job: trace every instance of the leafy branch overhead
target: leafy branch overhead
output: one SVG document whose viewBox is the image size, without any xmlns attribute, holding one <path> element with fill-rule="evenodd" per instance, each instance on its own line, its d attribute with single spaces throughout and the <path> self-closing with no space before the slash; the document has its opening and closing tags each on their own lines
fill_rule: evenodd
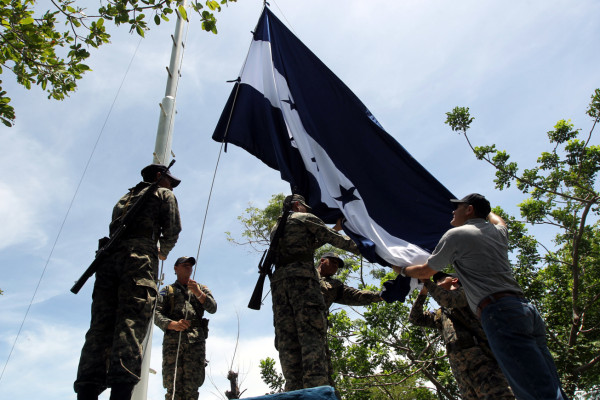
<svg viewBox="0 0 600 400">
<path fill-rule="evenodd" d="M 88 14 L 88 10 L 78 5 L 81 0 L 50 0 L 49 9 L 43 10 L 48 5 L 39 5 L 36 0 L 0 0 L 0 75 L 9 70 L 15 75 L 18 83 L 28 89 L 36 84 L 48 93 L 48 98 L 62 100 L 76 89 L 78 80 L 90 69 L 84 62 L 90 55 L 90 50 L 109 42 L 110 38 L 105 21 L 111 21 L 115 25 L 128 25 L 131 30 L 143 37 L 152 22 L 157 25 L 178 13 L 185 19 L 188 19 L 187 11 L 182 5 L 182 0 L 110 0 Z M 238 0 L 207 0 L 203 2 L 194 1 L 190 7 L 200 18 L 203 30 L 217 34 L 216 20 L 214 12 L 221 12 L 221 6 Z M 7 126 L 12 126 L 15 121 L 15 110 L 10 104 L 10 100 L 0 81 L 0 121 Z"/>
</svg>

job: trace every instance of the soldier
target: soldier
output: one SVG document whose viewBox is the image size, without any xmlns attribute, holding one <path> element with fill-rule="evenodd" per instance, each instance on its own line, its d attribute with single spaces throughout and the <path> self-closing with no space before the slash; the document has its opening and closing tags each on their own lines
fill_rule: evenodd
<svg viewBox="0 0 600 400">
<path fill-rule="evenodd" d="M 358 254 L 358 248 L 351 239 L 338 233 L 325 225 L 322 220 L 310 213 L 311 210 L 301 195 L 289 195 L 284 201 L 284 209 L 293 211 L 287 218 L 283 233 L 276 250 L 276 266 L 271 281 L 272 298 L 276 339 L 275 344 L 278 350 L 283 373 L 286 380 L 285 390 L 289 391 L 329 384 L 326 356 L 326 337 L 325 304 L 321 293 L 318 274 L 314 266 L 314 251 L 326 243 Z"/>
<path fill-rule="evenodd" d="M 339 268 L 344 268 L 344 261 L 334 252 L 327 252 L 322 255 L 317 269 L 319 273 L 321 289 L 324 298 L 326 313 L 326 320 L 329 313 L 329 309 L 334 302 L 339 304 L 355 306 L 364 306 L 376 302 L 382 301 L 381 293 L 364 290 L 359 290 L 348 286 L 338 279 L 332 278 L 337 272 Z M 326 348 L 327 352 L 328 371 L 329 385 L 334 387 L 333 371 L 328 344 Z M 335 391 L 336 396 L 341 400 L 341 396 L 337 389 Z"/>
<path fill-rule="evenodd" d="M 155 324 L 165 332 L 163 340 L 163 362 L 162 367 L 163 385 L 167 390 L 165 400 L 197 400 L 199 395 L 198 388 L 203 384 L 205 377 L 205 341 L 208 335 L 208 319 L 203 318 L 204 311 L 214 314 L 217 309 L 216 301 L 207 287 L 199 284 L 190 278 L 196 261 L 193 257 L 179 257 L 175 263 L 174 269 L 177 277 L 176 282 L 161 289 L 155 316 Z M 174 373 L 176 364 L 178 373 Z"/>
<path fill-rule="evenodd" d="M 130 399 L 134 386 L 140 379 L 142 356 L 142 344 L 150 324 L 157 293 L 156 281 L 158 268 L 158 259 L 165 259 L 177 241 L 181 226 L 177 201 L 172 191 L 180 182 L 163 165 L 153 164 L 144 168 L 141 172 L 143 180 L 122 197 L 114 207 L 110 227 L 110 235 L 114 234 L 131 205 L 147 191 L 153 181 L 159 183 L 153 194 L 147 198 L 127 228 L 122 238 L 102 261 L 96 273 L 91 312 L 91 322 L 82 351 L 74 388 L 79 400 L 97 400 L 99 394 L 107 388 L 111 388 L 111 400 Z"/>
<path fill-rule="evenodd" d="M 460 390 L 462 398 L 466 400 L 487 399 L 511 399 L 515 398 L 487 343 L 487 339 L 479 321 L 470 309 L 463 289 L 457 277 L 453 274 L 438 272 L 433 277 L 433 281 L 426 280 L 423 287 L 414 304 L 409 317 L 409 321 L 416 325 L 436 328 L 441 331 L 443 340 L 445 344 L 451 368 Z M 433 312 L 423 311 L 423 307 L 428 291 L 441 308 Z"/>
</svg>

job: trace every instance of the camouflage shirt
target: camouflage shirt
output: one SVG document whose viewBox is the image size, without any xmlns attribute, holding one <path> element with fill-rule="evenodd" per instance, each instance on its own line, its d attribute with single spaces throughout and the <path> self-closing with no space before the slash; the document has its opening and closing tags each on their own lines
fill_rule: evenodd
<svg viewBox="0 0 600 400">
<path fill-rule="evenodd" d="M 427 296 L 419 294 L 413 306 L 408 320 L 415 325 L 436 328 L 441 331 L 443 339 L 449 351 L 454 351 L 474 346 L 486 336 L 477 317 L 473 314 L 468 305 L 464 290 L 461 286 L 457 289 L 448 291 L 429 280 L 424 283 L 432 297 L 441 306 L 442 307 L 434 312 L 422 310 Z"/>
<path fill-rule="evenodd" d="M 374 302 L 380 301 L 380 293 L 364 290 L 355 289 L 344 284 L 340 280 L 330 277 L 321 277 L 320 280 L 321 289 L 327 310 L 334 303 L 353 306 L 361 306 L 368 305 Z"/>
<path fill-rule="evenodd" d="M 279 241 L 276 252 L 276 269 L 271 280 L 273 282 L 290 277 L 303 277 L 312 278 L 318 281 L 319 277 L 314 265 L 314 254 L 315 250 L 327 243 L 335 247 L 358 254 L 358 249 L 356 245 L 349 237 L 342 235 L 330 228 L 320 219 L 310 213 L 294 212 L 289 215 L 283 234 Z M 276 231 L 276 225 L 272 232 Z"/>
<path fill-rule="evenodd" d="M 178 340 L 179 332 L 174 330 L 167 329 L 170 322 L 177 321 L 184 319 L 191 321 L 191 327 L 183 332 L 189 343 L 204 341 L 208 333 L 202 325 L 202 319 L 205 310 L 213 315 L 217 309 L 217 304 L 210 290 L 205 285 L 200 285 L 200 288 L 207 296 L 203 305 L 194 294 L 190 294 L 187 287 L 176 281 L 173 285 L 168 285 L 161 289 L 156 309 L 154 321 L 157 326 L 165 332 L 164 341 L 173 340 Z"/>
<path fill-rule="evenodd" d="M 172 191 L 166 188 L 158 187 L 153 195 L 149 197 L 144 205 L 138 212 L 133 221 L 128 227 L 120 244 L 125 245 L 134 244 L 149 251 L 156 252 L 157 241 L 160 242 L 161 253 L 166 256 L 174 247 L 181 229 L 181 221 L 176 198 Z M 146 191 L 151 184 L 146 182 L 140 182 L 118 201 L 113 210 L 110 230 L 111 236 L 119 225 L 121 219 L 129 209 Z"/>
</svg>

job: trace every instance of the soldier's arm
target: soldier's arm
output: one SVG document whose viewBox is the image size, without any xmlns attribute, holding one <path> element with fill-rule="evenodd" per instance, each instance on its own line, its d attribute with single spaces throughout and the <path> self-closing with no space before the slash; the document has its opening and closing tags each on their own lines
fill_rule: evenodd
<svg viewBox="0 0 600 400">
<path fill-rule="evenodd" d="M 444 307 L 457 308 L 464 307 L 468 306 L 467 298 L 462 288 L 455 290 L 447 290 L 439 286 L 432 281 L 427 279 L 424 284 L 430 292 L 432 297 L 440 306 Z"/>
<path fill-rule="evenodd" d="M 157 300 L 157 305 L 156 307 L 154 321 L 155 325 L 159 327 L 162 331 L 167 332 L 169 324 L 173 321 L 164 314 L 165 301 L 166 297 L 161 291 L 161 295 L 160 293 Z"/>
<path fill-rule="evenodd" d="M 340 291 L 336 300 L 336 303 L 353 306 L 361 306 L 368 305 L 372 303 L 382 301 L 381 297 L 379 292 L 374 292 L 366 290 L 361 290 L 345 285 L 343 285 Z"/>
<path fill-rule="evenodd" d="M 217 304 L 211 292 L 206 286 L 202 285 L 199 286 L 202 291 L 206 296 L 204 303 L 202 303 L 203 308 L 204 308 L 208 313 L 213 314 L 217 311 Z"/>
<path fill-rule="evenodd" d="M 419 294 L 416 299 L 409 316 L 409 320 L 413 325 L 435 328 L 434 313 L 427 311 L 423 311 L 423 307 L 427 296 L 426 294 Z"/>
<path fill-rule="evenodd" d="M 330 228 L 321 220 L 317 217 L 311 214 L 306 214 L 304 221 L 308 229 L 316 238 L 321 245 L 327 243 L 328 243 L 337 248 L 349 251 L 355 254 L 360 254 L 357 246 L 349 237 L 342 235 Z"/>
<path fill-rule="evenodd" d="M 177 200 L 172 191 L 166 189 L 160 190 L 159 188 L 159 194 L 161 197 L 161 202 L 160 213 L 159 215 L 161 228 L 160 247 L 160 252 L 165 258 L 174 247 L 178 239 L 179 234 L 181 231 L 181 223 Z"/>
</svg>

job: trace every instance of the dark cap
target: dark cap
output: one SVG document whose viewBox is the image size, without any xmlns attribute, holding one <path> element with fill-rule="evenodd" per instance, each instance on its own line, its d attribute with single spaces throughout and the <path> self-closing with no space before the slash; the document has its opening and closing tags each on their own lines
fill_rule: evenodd
<svg viewBox="0 0 600 400">
<path fill-rule="evenodd" d="M 491 211 L 490 203 L 484 196 L 477 193 L 472 193 L 459 200 L 457 199 L 451 199 L 450 201 L 453 203 L 463 203 L 467 204 L 472 205 L 475 210 L 475 214 L 480 217 L 486 218 Z"/>
<path fill-rule="evenodd" d="M 334 259 L 338 260 L 339 264 L 338 266 L 339 268 L 343 268 L 344 266 L 344 261 L 340 258 L 338 254 L 334 252 L 326 252 L 320 257 L 323 258 L 327 258 Z"/>
<path fill-rule="evenodd" d="M 176 266 L 183 263 L 188 263 L 192 265 L 192 266 L 196 264 L 196 261 L 194 257 L 190 257 L 182 256 L 184 257 L 180 257 L 176 260 L 175 265 Z"/>
<path fill-rule="evenodd" d="M 173 176 L 170 171 L 167 171 L 167 167 L 163 165 L 159 164 L 151 164 L 141 169 L 141 174 L 145 182 L 154 182 L 156 178 L 156 174 L 159 173 L 164 174 L 166 170 L 166 175 L 171 179 L 173 188 L 177 187 L 180 184 L 181 180 Z"/>
<path fill-rule="evenodd" d="M 298 202 L 307 208 L 307 211 L 312 211 L 312 208 L 307 204 L 305 199 L 302 195 L 296 194 L 291 194 L 293 195 L 288 195 L 284 200 L 284 207 L 287 206 L 291 208 L 292 203 L 297 201 Z"/>
<path fill-rule="evenodd" d="M 446 278 L 447 277 L 458 278 L 458 275 L 454 273 L 447 273 L 440 271 L 433 275 L 433 281 L 437 283 L 438 282 Z"/>
</svg>

